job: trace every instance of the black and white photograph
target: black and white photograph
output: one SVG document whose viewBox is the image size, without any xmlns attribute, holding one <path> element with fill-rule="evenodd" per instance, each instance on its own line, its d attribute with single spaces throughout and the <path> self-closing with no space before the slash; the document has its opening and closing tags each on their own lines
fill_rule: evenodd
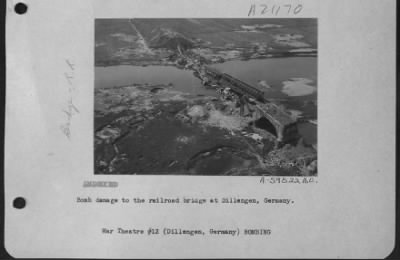
<svg viewBox="0 0 400 260">
<path fill-rule="evenodd" d="M 94 138 L 95 174 L 228 175 L 317 176 L 317 19 L 95 19 L 95 99 Z"/>
<path fill-rule="evenodd" d="M 385 259 L 396 251 L 396 145 L 396 74 L 396 0 L 289 0 L 285 1 L 209 0 L 194 1 L 184 0 L 35 0 L 10 1 L 6 3 L 6 60 L 4 150 L 4 249 L 10 258 L 127 259 Z"/>
</svg>

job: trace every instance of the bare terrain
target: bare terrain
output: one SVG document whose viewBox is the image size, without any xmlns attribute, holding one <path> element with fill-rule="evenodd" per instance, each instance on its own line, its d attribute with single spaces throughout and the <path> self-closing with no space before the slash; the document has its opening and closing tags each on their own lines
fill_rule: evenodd
<svg viewBox="0 0 400 260">
<path fill-rule="evenodd" d="M 178 47 L 182 50 L 189 50 L 200 54 L 210 62 L 221 62 L 225 60 L 238 59 L 258 58 L 278 56 L 315 55 L 317 47 L 316 29 L 317 25 L 315 19 L 269 19 L 267 23 L 265 19 L 97 19 L 95 29 L 95 65 L 133 64 L 137 65 L 148 64 L 167 64 L 174 59 L 174 55 Z"/>
<path fill-rule="evenodd" d="M 267 131 L 250 124 L 254 119 L 250 117 L 240 117 L 239 109 L 234 102 L 226 101 L 211 97 L 199 97 L 172 90 L 167 86 L 143 86 L 138 85 L 96 90 L 95 147 L 96 160 L 95 169 L 98 174 L 177 174 L 212 175 L 313 175 L 317 167 L 310 164 L 317 159 L 313 148 L 304 145 L 301 140 L 293 145 L 287 145 L 279 149 L 275 149 L 275 137 Z"/>
</svg>

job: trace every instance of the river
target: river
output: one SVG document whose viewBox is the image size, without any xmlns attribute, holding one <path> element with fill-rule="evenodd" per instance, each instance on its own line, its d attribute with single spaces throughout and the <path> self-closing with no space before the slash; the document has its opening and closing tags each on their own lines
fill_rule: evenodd
<svg viewBox="0 0 400 260">
<path fill-rule="evenodd" d="M 201 83 L 201 81 L 193 75 L 193 71 L 180 69 L 173 66 L 160 66 L 156 65 L 146 66 L 118 65 L 119 66 L 97 67 L 95 69 L 95 87 L 100 88 L 127 85 L 135 83 L 140 84 L 167 84 L 172 83 L 174 89 L 184 92 L 194 94 L 217 96 L 214 90 L 205 88 Z"/>
<path fill-rule="evenodd" d="M 276 98 L 280 98 L 287 108 L 298 111 L 308 118 L 317 119 L 317 58 L 313 57 L 291 57 L 285 58 L 257 59 L 244 61 L 240 60 L 235 60 L 213 65 L 214 67 L 266 92 L 267 97 Z M 179 69 L 173 66 L 161 66 L 155 65 L 147 66 L 117 65 L 119 66 L 95 67 L 95 88 L 101 88 L 133 84 L 133 83 L 144 84 L 173 84 L 172 88 L 187 93 L 203 95 L 216 96 L 215 90 L 204 87 L 198 78 L 193 75 L 193 71 Z M 309 123 L 298 124 L 300 133 L 308 144 L 316 144 L 317 126 Z M 294 77 L 298 82 L 291 81 Z"/>
</svg>

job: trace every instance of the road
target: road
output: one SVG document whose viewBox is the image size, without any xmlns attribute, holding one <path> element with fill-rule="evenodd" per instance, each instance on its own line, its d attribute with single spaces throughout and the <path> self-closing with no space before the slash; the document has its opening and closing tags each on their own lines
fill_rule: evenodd
<svg viewBox="0 0 400 260">
<path fill-rule="evenodd" d="M 129 19 L 129 22 L 132 28 L 136 33 L 139 39 L 137 42 L 138 43 L 139 43 L 144 51 L 150 54 L 153 54 L 152 50 L 150 49 L 143 36 L 134 24 L 133 21 L 133 19 Z"/>
</svg>

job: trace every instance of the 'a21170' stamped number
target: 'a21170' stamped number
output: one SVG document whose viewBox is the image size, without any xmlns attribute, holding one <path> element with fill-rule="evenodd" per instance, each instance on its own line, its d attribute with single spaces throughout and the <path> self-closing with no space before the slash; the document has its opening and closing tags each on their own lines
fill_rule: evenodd
<svg viewBox="0 0 400 260">
<path fill-rule="evenodd" d="M 264 15 L 264 16 L 268 15 L 272 16 L 285 15 L 297 15 L 301 13 L 303 9 L 303 5 L 301 4 L 268 4 L 251 4 L 250 8 L 248 12 L 248 16 L 255 16 Z"/>
</svg>

